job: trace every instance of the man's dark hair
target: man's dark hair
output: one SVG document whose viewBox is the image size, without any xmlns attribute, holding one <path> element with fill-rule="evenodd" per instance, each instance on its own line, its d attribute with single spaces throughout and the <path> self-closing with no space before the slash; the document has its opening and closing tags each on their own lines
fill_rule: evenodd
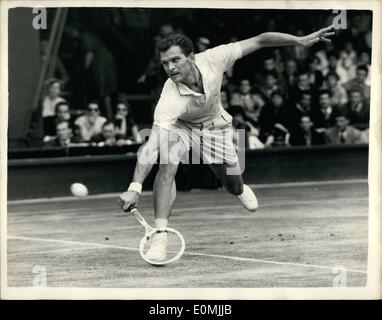
<svg viewBox="0 0 382 320">
<path fill-rule="evenodd" d="M 115 123 L 111 121 L 107 121 L 102 125 L 102 129 L 103 128 L 107 126 L 112 125 L 115 127 Z"/>
<path fill-rule="evenodd" d="M 279 77 L 277 72 L 275 71 L 269 71 L 264 74 L 264 78 L 269 77 L 267 76 L 271 76 L 274 77 L 277 81 Z"/>
<path fill-rule="evenodd" d="M 327 57 L 329 58 L 332 57 L 336 57 L 334 58 L 339 59 L 339 54 L 335 51 L 331 51 L 327 53 Z"/>
<path fill-rule="evenodd" d="M 319 97 L 320 97 L 325 94 L 327 94 L 330 98 L 331 96 L 331 92 L 328 90 L 320 90 L 319 93 Z"/>
<path fill-rule="evenodd" d="M 337 73 L 335 72 L 330 72 L 326 75 L 325 79 L 328 80 L 329 77 L 334 76 L 337 80 L 338 82 L 339 78 L 339 77 Z"/>
<path fill-rule="evenodd" d="M 87 106 L 88 108 L 90 104 L 97 104 L 95 105 L 99 106 L 99 104 L 97 100 L 89 100 L 88 104 L 87 102 Z"/>
<path fill-rule="evenodd" d="M 280 90 L 275 90 L 277 91 L 273 91 L 271 94 L 271 98 L 272 98 L 276 95 L 280 96 L 283 100 L 284 99 L 284 95 L 283 94 Z"/>
<path fill-rule="evenodd" d="M 348 111 L 344 108 L 339 108 L 335 110 L 334 114 L 335 118 L 342 117 L 347 118 L 345 119 L 349 119 L 349 115 Z"/>
<path fill-rule="evenodd" d="M 361 70 L 366 72 L 366 74 L 368 74 L 368 70 L 367 66 L 363 65 L 359 65 L 359 67 L 358 65 L 356 69 L 357 71 Z"/>
<path fill-rule="evenodd" d="M 300 101 L 304 95 L 309 95 L 310 97 L 311 99 L 312 97 L 312 93 L 310 91 L 304 90 L 306 91 L 301 91 L 299 98 Z"/>
<path fill-rule="evenodd" d="M 68 109 L 70 109 L 70 107 L 67 101 L 64 101 L 57 103 L 55 107 L 55 114 L 57 114 L 59 108 L 64 105 L 68 106 Z"/>
<path fill-rule="evenodd" d="M 178 33 L 177 33 L 166 36 L 165 38 L 164 38 L 158 41 L 156 48 L 158 52 L 165 52 L 173 46 L 179 46 L 185 55 L 188 56 L 192 53 L 194 52 L 194 46 L 192 40 L 186 36 Z"/>
</svg>

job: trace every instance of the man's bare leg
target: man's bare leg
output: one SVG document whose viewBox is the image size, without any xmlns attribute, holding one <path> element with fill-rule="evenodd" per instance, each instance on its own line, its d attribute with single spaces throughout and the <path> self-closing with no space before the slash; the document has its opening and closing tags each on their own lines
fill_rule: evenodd
<svg viewBox="0 0 382 320">
<path fill-rule="evenodd" d="M 159 169 L 156 175 L 154 183 L 154 203 L 155 219 L 167 219 L 168 221 L 176 196 L 176 191 L 175 176 L 177 171 L 178 165 L 168 164 L 160 164 Z"/>
<path fill-rule="evenodd" d="M 154 183 L 154 200 L 155 222 L 155 227 L 159 229 L 167 227 L 170 214 L 176 197 L 176 190 L 175 177 L 178 165 L 168 164 L 160 164 Z M 145 256 L 151 260 L 156 260 L 160 261 L 166 259 L 167 233 L 156 233 L 153 238 L 152 244 Z"/>
<path fill-rule="evenodd" d="M 245 208 L 250 211 L 256 211 L 258 207 L 258 201 L 252 189 L 243 183 L 242 174 L 232 175 L 228 175 L 226 170 L 230 167 L 226 164 L 211 164 L 210 167 L 222 184 L 225 189 L 230 193 L 236 196 Z"/>
</svg>

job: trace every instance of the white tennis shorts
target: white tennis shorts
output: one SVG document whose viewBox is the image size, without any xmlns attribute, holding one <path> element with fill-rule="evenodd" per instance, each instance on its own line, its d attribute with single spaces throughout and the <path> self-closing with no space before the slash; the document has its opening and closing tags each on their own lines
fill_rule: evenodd
<svg viewBox="0 0 382 320">
<path fill-rule="evenodd" d="M 225 115 L 221 115 L 213 120 L 199 123 L 192 123 L 187 121 L 179 120 L 175 123 L 172 134 L 176 134 L 180 139 L 178 139 L 180 145 L 178 150 L 182 156 L 181 162 L 185 163 L 190 163 L 194 164 L 202 162 L 206 164 L 221 164 L 236 165 L 238 162 L 238 157 L 233 142 L 232 118 L 229 118 Z M 190 148 L 192 148 L 192 154 L 190 160 L 189 153 Z"/>
</svg>

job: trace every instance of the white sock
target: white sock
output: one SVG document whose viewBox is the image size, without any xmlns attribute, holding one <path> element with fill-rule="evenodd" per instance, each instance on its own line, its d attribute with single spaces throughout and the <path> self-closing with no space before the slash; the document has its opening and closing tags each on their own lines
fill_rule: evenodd
<svg viewBox="0 0 382 320">
<path fill-rule="evenodd" d="M 167 228 L 168 222 L 168 220 L 163 218 L 156 218 L 155 221 L 155 228 Z"/>
</svg>

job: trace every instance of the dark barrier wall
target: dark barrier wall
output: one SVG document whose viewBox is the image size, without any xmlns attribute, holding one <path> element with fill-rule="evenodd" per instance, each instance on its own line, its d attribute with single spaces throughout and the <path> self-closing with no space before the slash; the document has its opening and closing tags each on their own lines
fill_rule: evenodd
<svg viewBox="0 0 382 320">
<path fill-rule="evenodd" d="M 11 148 L 24 145 L 22 144 L 28 130 L 32 107 L 33 98 L 36 91 L 39 74 L 40 61 L 39 32 L 32 27 L 32 21 L 35 16 L 32 12 L 32 8 L 18 8 L 9 10 L 8 51 L 9 67 L 9 131 L 9 147 Z"/>
<path fill-rule="evenodd" d="M 118 192 L 125 190 L 132 178 L 136 159 L 136 155 L 99 155 L 97 156 L 67 157 L 48 159 L 31 159 L 9 160 L 8 167 L 8 200 L 70 195 L 70 185 L 75 182 L 85 183 L 91 194 Z M 275 149 L 250 151 L 246 155 L 246 166 L 244 176 L 245 182 L 251 184 L 344 179 L 367 178 L 368 170 L 368 146 L 361 146 L 326 147 Z M 188 190 L 192 188 L 215 188 L 219 185 L 208 167 L 203 165 L 181 165 L 177 175 L 177 185 L 179 190 Z M 152 188 L 156 167 L 144 183 L 144 189 L 148 190 Z"/>
</svg>

